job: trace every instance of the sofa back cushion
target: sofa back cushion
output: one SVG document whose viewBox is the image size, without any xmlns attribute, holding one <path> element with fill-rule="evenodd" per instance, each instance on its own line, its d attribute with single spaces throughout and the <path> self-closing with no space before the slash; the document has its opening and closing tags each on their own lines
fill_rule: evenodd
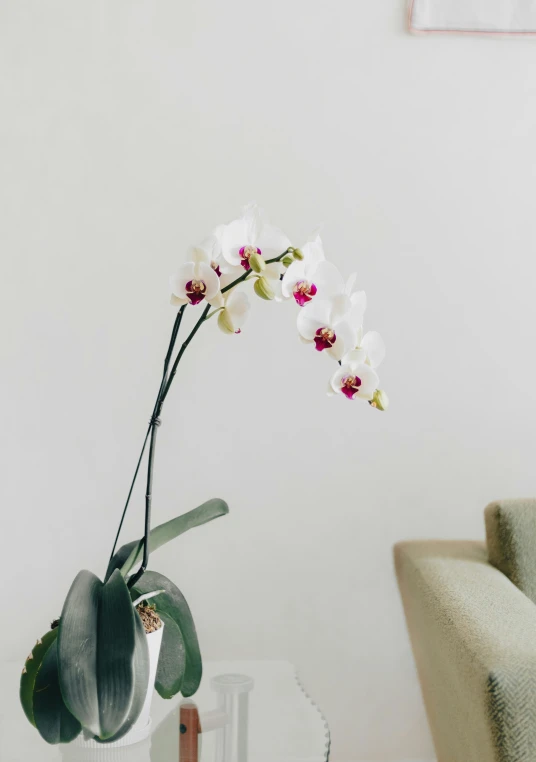
<svg viewBox="0 0 536 762">
<path fill-rule="evenodd" d="M 493 502 L 485 510 L 485 519 L 488 551 L 490 563 L 500 570 L 524 593 L 536 604 L 536 499 L 516 499 Z"/>
</svg>

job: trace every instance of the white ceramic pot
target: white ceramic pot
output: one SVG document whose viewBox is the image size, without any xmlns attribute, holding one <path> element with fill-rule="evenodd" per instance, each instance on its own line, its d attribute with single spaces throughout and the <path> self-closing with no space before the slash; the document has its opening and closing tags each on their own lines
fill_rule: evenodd
<svg viewBox="0 0 536 762">
<path fill-rule="evenodd" d="M 82 733 L 71 743 L 63 747 L 64 758 L 71 756 L 70 752 L 76 749 L 86 749 L 100 752 L 97 757 L 104 761 L 106 751 L 132 745 L 144 740 L 151 734 L 151 722 L 150 713 L 158 662 L 162 640 L 164 625 L 162 621 L 162 627 L 153 632 L 146 635 L 149 652 L 150 670 L 147 695 L 139 718 L 129 731 L 120 739 L 114 742 L 106 744 L 96 742 L 93 738 Z M 107 756 L 111 759 L 116 759 L 117 755 Z"/>
</svg>

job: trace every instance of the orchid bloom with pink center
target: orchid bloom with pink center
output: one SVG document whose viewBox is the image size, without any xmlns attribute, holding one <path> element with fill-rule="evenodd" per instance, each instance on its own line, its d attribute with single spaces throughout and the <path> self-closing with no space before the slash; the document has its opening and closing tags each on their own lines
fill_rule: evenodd
<svg viewBox="0 0 536 762">
<path fill-rule="evenodd" d="M 191 260 L 182 265 L 170 279 L 170 284 L 172 293 L 171 303 L 176 306 L 187 304 L 196 305 L 205 300 L 210 304 L 217 300 L 220 292 L 220 287 L 218 253 L 219 245 L 216 238 L 212 236 L 204 241 L 200 246 L 193 247 L 190 251 Z"/>
<path fill-rule="evenodd" d="M 363 362 L 363 354 L 361 350 L 353 350 L 347 354 L 342 358 L 341 365 L 332 376 L 328 391 L 328 395 L 341 394 L 351 400 L 358 398 L 369 401 L 373 399 L 374 393 L 378 387 L 379 383 L 379 379 L 374 369 L 367 364 Z"/>
<path fill-rule="evenodd" d="M 282 279 L 282 296 L 287 299 L 293 297 L 296 303 L 301 307 L 311 301 L 318 292 L 317 273 L 321 264 L 326 264 L 322 243 L 320 236 L 316 233 L 300 248 L 304 260 L 291 262 Z"/>
<path fill-rule="evenodd" d="M 302 308 L 298 315 L 297 325 L 300 336 L 305 343 L 314 343 L 317 351 L 324 351 L 338 361 L 348 352 L 354 348 L 356 344 L 359 330 L 361 326 L 366 302 L 363 298 L 352 300 L 344 294 L 328 299 L 314 300 Z"/>
<path fill-rule="evenodd" d="M 219 231 L 223 257 L 231 267 L 241 266 L 242 270 L 250 270 L 249 260 L 252 254 L 257 254 L 265 259 L 269 259 L 279 256 L 290 246 L 290 241 L 282 231 L 266 222 L 263 213 L 256 204 L 250 204 L 244 208 L 242 217 L 222 227 Z"/>
</svg>

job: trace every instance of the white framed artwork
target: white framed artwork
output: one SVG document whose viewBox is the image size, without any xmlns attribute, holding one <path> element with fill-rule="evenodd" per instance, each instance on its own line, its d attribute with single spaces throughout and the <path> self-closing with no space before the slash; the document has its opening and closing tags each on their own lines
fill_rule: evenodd
<svg viewBox="0 0 536 762">
<path fill-rule="evenodd" d="M 536 35 L 536 0 L 410 0 L 409 9 L 409 30 L 415 33 L 447 33 L 509 35 Z"/>
</svg>

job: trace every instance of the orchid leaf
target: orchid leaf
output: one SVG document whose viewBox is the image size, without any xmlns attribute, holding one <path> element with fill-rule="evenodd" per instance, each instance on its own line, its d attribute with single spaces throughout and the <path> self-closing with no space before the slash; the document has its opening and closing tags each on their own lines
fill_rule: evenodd
<svg viewBox="0 0 536 762">
<path fill-rule="evenodd" d="M 58 639 L 59 675 L 62 695 L 69 710 L 81 723 L 83 727 L 102 740 L 109 739 L 119 732 L 133 717 L 133 705 L 137 698 L 138 685 L 135 664 L 136 636 L 136 617 L 125 581 L 119 572 L 115 572 L 105 584 L 89 571 L 81 571 L 74 580 L 65 602 L 60 621 Z"/>
<path fill-rule="evenodd" d="M 115 570 L 116 569 L 121 569 L 127 561 L 133 551 L 137 551 L 140 547 L 143 547 L 142 540 L 134 540 L 120 547 L 110 560 L 105 577 L 106 582 Z"/>
<path fill-rule="evenodd" d="M 69 711 L 65 705 L 60 689 L 58 673 L 57 644 L 56 638 L 46 652 L 36 676 L 33 704 L 33 711 L 36 726 L 40 734 L 49 744 L 68 743 L 78 736 L 82 728 L 80 723 Z"/>
<path fill-rule="evenodd" d="M 181 693 L 185 697 L 192 696 L 198 689 L 202 675 L 202 662 L 197 635 L 192 615 L 188 605 L 182 593 L 168 578 L 154 571 L 149 571 L 144 573 L 135 586 L 135 592 L 138 596 L 156 589 L 161 589 L 165 591 L 154 599 L 154 605 L 158 614 L 165 620 L 171 619 L 179 629 L 184 643 L 185 655 L 184 675 L 180 684 Z M 163 641 L 160 659 L 163 665 L 166 660 L 172 661 L 166 651 L 177 647 L 172 642 L 170 637 L 170 642 Z M 172 688 L 179 684 L 180 660 L 177 656 Z M 170 686 L 165 682 L 161 672 L 161 684 L 165 692 Z M 164 639 L 166 630 L 164 628 Z"/>
<path fill-rule="evenodd" d="M 229 509 L 226 502 L 218 498 L 213 498 L 194 509 L 156 527 L 150 532 L 149 541 L 149 549 L 151 553 L 178 536 L 195 527 L 200 526 L 228 513 Z M 143 558 L 143 540 L 139 540 L 128 543 L 120 548 L 110 561 L 106 575 L 106 580 L 110 577 L 114 570 L 119 568 L 124 576 L 127 576 L 134 566 Z"/>
<path fill-rule="evenodd" d="M 131 728 L 138 718 L 142 710 L 148 690 L 150 666 L 147 638 L 143 624 L 139 616 L 136 611 L 135 616 L 135 632 L 136 644 L 134 652 L 134 675 L 135 685 L 132 703 L 129 712 L 125 721 L 119 730 L 113 735 L 105 740 L 108 743 L 115 742 L 124 736 Z M 97 737 L 95 740 L 100 741 Z"/>
<path fill-rule="evenodd" d="M 160 610 L 159 614 L 164 624 L 161 649 L 155 683 L 155 687 L 160 696 L 165 699 L 170 699 L 181 691 L 186 665 L 186 650 L 181 630 L 172 617 Z"/>
<path fill-rule="evenodd" d="M 58 632 L 57 628 L 49 631 L 42 638 L 38 640 L 31 653 L 27 659 L 21 676 L 20 685 L 20 699 L 22 707 L 30 723 L 35 726 L 35 722 L 33 709 L 34 693 L 36 678 L 45 656 L 51 645 L 55 642 Z"/>
</svg>

